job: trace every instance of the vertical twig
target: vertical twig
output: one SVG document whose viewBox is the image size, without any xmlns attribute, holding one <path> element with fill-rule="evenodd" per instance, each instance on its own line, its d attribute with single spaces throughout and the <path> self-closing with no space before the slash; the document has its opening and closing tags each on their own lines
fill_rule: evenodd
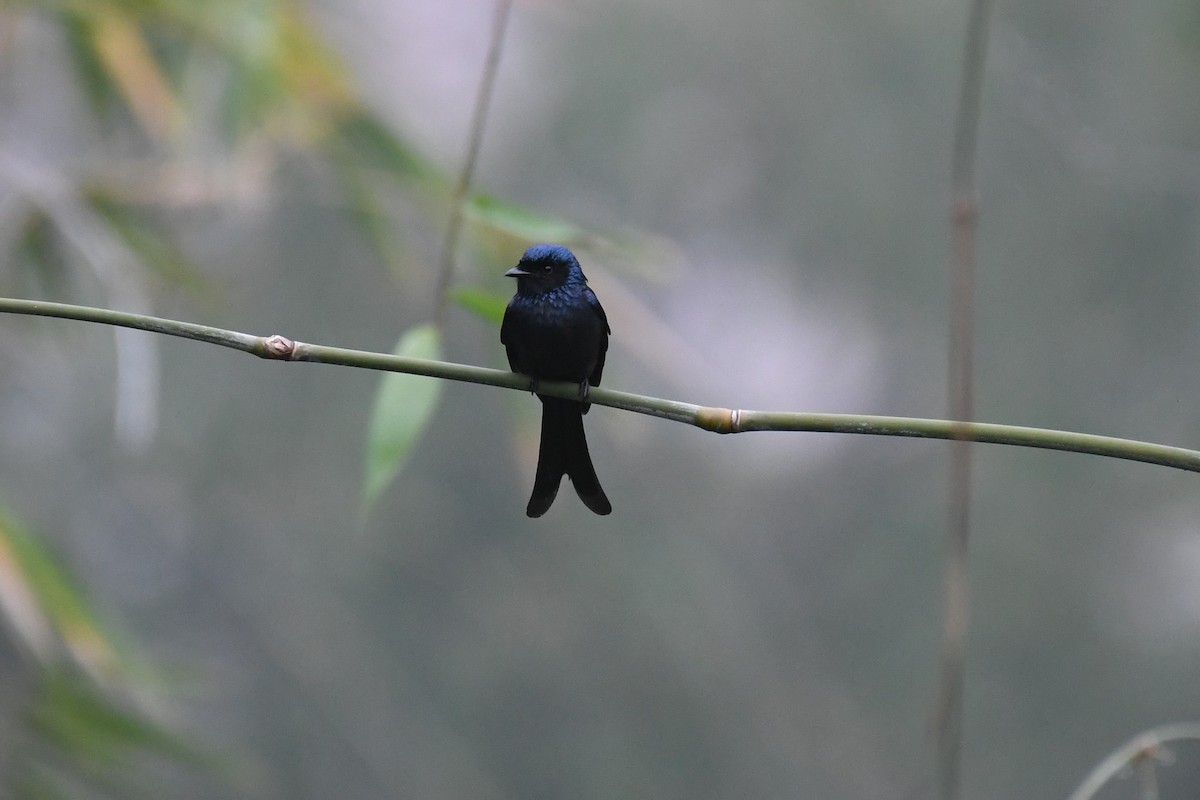
<svg viewBox="0 0 1200 800">
<path fill-rule="evenodd" d="M 513 2 L 509 0 L 497 0 L 487 57 L 471 120 L 467 149 L 461 171 L 451 199 L 451 212 L 441 253 L 435 301 L 434 322 L 440 327 L 444 319 L 454 267 L 455 252 L 463 219 L 463 206 L 470 188 L 473 174 L 481 145 L 488 112 L 503 49 L 505 33 Z"/>
<path fill-rule="evenodd" d="M 948 394 L 949 417 L 964 423 L 973 420 L 973 367 L 975 256 L 975 237 L 978 211 L 975 178 L 975 160 L 989 17 L 992 0 L 971 0 L 952 156 L 952 302 Z M 939 684 L 934 719 L 939 794 L 943 800 L 956 800 L 960 795 L 964 674 L 969 615 L 969 589 L 968 556 L 971 478 L 971 441 L 965 427 L 956 432 L 950 465 L 943 629 Z"/>
</svg>

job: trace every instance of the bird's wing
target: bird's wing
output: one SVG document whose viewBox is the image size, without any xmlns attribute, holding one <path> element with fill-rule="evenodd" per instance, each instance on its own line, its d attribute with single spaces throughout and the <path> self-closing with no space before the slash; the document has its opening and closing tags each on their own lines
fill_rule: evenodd
<svg viewBox="0 0 1200 800">
<path fill-rule="evenodd" d="M 606 314 L 596 295 L 589 287 L 585 287 L 585 298 L 589 304 L 604 323 L 604 327 L 605 339 L 611 331 Z"/>
<path fill-rule="evenodd" d="M 513 372 L 523 372 L 522 368 L 518 364 L 519 359 L 516 352 L 515 326 L 518 322 L 510 304 L 506 310 L 501 324 L 500 340 L 505 349 L 510 368 Z"/>
<path fill-rule="evenodd" d="M 500 340 L 502 344 L 507 345 L 510 331 L 510 324 L 512 320 L 511 308 L 506 308 L 502 321 L 500 332 Z"/>
<path fill-rule="evenodd" d="M 598 386 L 601 380 L 611 331 L 606 314 L 599 300 L 590 287 L 585 287 L 585 299 L 603 323 L 603 328 L 600 338 L 596 363 L 588 379 L 590 386 Z"/>
</svg>

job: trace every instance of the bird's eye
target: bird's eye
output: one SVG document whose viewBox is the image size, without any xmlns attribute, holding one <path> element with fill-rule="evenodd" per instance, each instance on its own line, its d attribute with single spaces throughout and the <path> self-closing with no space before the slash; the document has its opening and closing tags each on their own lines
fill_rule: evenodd
<svg viewBox="0 0 1200 800">
<path fill-rule="evenodd" d="M 548 273 L 552 272 L 552 265 L 548 263 L 543 265 L 543 272 Z"/>
</svg>

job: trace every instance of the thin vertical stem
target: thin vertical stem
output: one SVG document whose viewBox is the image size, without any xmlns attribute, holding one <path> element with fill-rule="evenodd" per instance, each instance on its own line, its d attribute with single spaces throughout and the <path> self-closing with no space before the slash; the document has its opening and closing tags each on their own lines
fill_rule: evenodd
<svg viewBox="0 0 1200 800">
<path fill-rule="evenodd" d="M 973 372 L 975 266 L 978 205 L 975 178 L 975 161 L 991 0 L 971 0 L 964 53 L 963 74 L 957 113 L 951 175 L 952 197 L 952 300 L 948 393 L 949 418 L 962 424 L 974 418 Z M 950 465 L 943 626 L 939 685 L 934 717 L 939 793 L 942 800 L 955 800 L 961 795 L 961 765 L 964 683 L 970 600 L 968 548 L 970 528 L 971 490 L 971 437 L 965 424 L 956 428 Z"/>
<path fill-rule="evenodd" d="M 471 120 L 467 149 L 461 171 L 451 199 L 451 212 L 441 253 L 435 301 L 435 323 L 439 325 L 443 322 L 448 301 L 448 294 L 453 275 L 456 250 L 463 219 L 463 207 L 470 188 L 486 125 L 487 116 L 503 49 L 505 33 L 514 0 L 497 0 L 486 61 Z"/>
</svg>

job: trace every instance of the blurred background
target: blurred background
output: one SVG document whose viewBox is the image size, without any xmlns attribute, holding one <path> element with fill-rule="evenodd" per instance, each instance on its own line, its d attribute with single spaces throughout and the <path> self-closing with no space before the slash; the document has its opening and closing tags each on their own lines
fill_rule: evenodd
<svg viewBox="0 0 1200 800">
<path fill-rule="evenodd" d="M 946 443 L 826 435 L 758 434 L 730 437 L 599 407 L 586 418 L 591 451 L 615 513 L 593 517 L 566 487 L 546 518 L 524 518 L 535 458 L 539 405 L 525 394 L 446 382 L 396 478 L 363 506 L 376 372 L 264 361 L 212 346 L 64 320 L 1 316 L 0 341 L 0 795 L 17 797 L 892 798 L 932 794 L 929 733 L 941 619 Z M 945 414 L 949 157 L 966 3 L 528 0 L 514 7 L 457 263 L 454 302 L 439 311 L 437 265 L 492 26 L 493 4 L 479 0 L 128 0 L 119 3 L 21 0 L 0 9 L 0 294 L 127 310 L 331 345 L 384 351 L 441 313 L 440 353 L 449 360 L 504 368 L 495 314 L 514 287 L 501 275 L 533 240 L 556 239 L 574 247 L 614 326 L 605 386 L 718 406 L 930 416 Z M 977 410 L 981 419 L 1200 446 L 1200 321 L 1200 7 L 1188 0 L 1107 3 L 1013 0 L 996 6 L 981 126 Z M 1082 455 L 977 447 L 963 777 L 968 798 L 1062 798 L 1111 749 L 1146 727 L 1200 717 L 1200 495 L 1195 475 Z M 1200 745 L 1181 745 L 1161 776 L 1163 798 L 1200 792 Z M 1134 796 L 1129 780 L 1099 796 Z"/>
</svg>

